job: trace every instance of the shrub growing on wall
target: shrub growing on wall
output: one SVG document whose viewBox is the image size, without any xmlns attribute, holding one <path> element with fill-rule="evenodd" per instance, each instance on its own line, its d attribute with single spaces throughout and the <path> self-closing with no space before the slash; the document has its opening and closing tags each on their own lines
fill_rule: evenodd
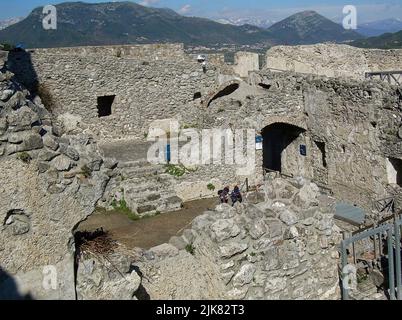
<svg viewBox="0 0 402 320">
<path fill-rule="evenodd" d="M 0 49 L 6 51 L 11 51 L 15 49 L 15 45 L 7 43 L 1 43 L 0 45 Z"/>
</svg>

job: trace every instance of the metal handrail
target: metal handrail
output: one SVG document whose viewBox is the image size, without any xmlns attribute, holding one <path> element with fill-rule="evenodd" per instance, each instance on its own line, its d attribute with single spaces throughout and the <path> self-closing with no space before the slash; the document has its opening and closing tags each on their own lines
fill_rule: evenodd
<svg viewBox="0 0 402 320">
<path fill-rule="evenodd" d="M 389 295 L 391 300 L 402 300 L 402 276 L 401 253 L 401 236 L 400 229 L 402 225 L 402 210 L 395 215 L 383 219 L 375 225 L 366 228 L 353 233 L 350 237 L 343 240 L 340 247 L 342 257 L 341 261 L 342 265 L 342 270 L 348 264 L 347 249 L 351 244 L 353 247 L 353 253 L 355 264 L 356 262 L 354 247 L 355 242 L 368 238 L 373 238 L 374 246 L 375 259 L 377 259 L 376 240 L 378 236 L 380 256 L 384 255 L 381 250 L 382 243 L 384 239 L 382 235 L 385 233 L 387 234 L 386 239 L 388 251 L 386 255 L 388 260 L 388 275 Z M 342 284 L 342 295 L 343 299 L 349 299 L 349 292 Z M 394 219 L 394 222 L 389 221 Z"/>
<path fill-rule="evenodd" d="M 264 173 L 265 174 L 267 172 L 274 173 L 280 176 L 282 176 L 288 178 L 294 178 L 294 175 L 292 174 L 287 174 L 280 171 L 275 170 L 263 167 Z"/>
</svg>

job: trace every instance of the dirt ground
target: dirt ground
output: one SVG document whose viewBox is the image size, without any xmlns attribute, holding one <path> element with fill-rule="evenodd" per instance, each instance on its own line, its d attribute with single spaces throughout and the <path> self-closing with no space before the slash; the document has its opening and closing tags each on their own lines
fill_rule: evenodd
<svg viewBox="0 0 402 320">
<path fill-rule="evenodd" d="M 185 203 L 183 208 L 178 211 L 160 214 L 156 216 L 135 221 L 130 220 L 127 216 L 121 213 L 113 211 L 108 212 L 98 211 L 93 214 L 85 221 L 80 224 L 78 230 L 81 231 L 92 231 L 102 227 L 105 231 L 109 231 L 113 239 L 125 245 L 129 248 L 140 247 L 146 249 L 169 241 L 172 236 L 181 235 L 184 230 L 190 226 L 194 218 L 200 215 L 205 211 L 209 209 L 213 209 L 218 203 L 218 198 L 206 199 L 197 200 Z"/>
</svg>

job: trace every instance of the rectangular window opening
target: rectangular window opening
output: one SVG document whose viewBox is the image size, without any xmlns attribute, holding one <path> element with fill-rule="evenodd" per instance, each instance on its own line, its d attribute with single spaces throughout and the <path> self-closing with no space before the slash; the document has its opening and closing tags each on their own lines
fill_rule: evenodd
<svg viewBox="0 0 402 320">
<path fill-rule="evenodd" d="M 322 159 L 322 164 L 324 168 L 327 168 L 326 153 L 325 147 L 325 143 L 324 142 L 314 141 L 321 153 Z"/>
<path fill-rule="evenodd" d="M 98 117 L 103 117 L 110 116 L 112 113 L 112 105 L 114 101 L 115 97 L 115 95 L 110 95 L 112 96 L 102 96 L 97 98 L 97 105 L 98 113 Z"/>
<path fill-rule="evenodd" d="M 388 182 L 391 184 L 396 184 L 402 187 L 402 160 L 400 159 L 392 158 L 388 158 L 387 170 L 388 176 Z"/>
</svg>

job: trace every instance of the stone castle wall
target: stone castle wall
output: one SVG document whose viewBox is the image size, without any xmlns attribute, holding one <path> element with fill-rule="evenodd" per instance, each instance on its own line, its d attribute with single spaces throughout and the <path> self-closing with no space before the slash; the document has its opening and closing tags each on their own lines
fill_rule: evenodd
<svg viewBox="0 0 402 320">
<path fill-rule="evenodd" d="M 10 67 L 20 78 L 22 82 L 32 89 L 32 72 L 36 76 L 42 88 L 49 92 L 54 106 L 53 111 L 56 116 L 69 113 L 77 117 L 76 121 L 102 138 L 143 138 L 148 131 L 147 127 L 152 120 L 168 118 L 181 118 L 185 115 L 195 115 L 199 111 L 195 108 L 189 108 L 188 105 L 194 100 L 197 93 L 204 94 L 214 85 L 217 77 L 217 70 L 212 66 L 204 73 L 201 66 L 197 61 L 186 57 L 185 61 L 179 61 L 172 59 L 154 60 L 148 56 L 141 56 L 134 58 L 124 58 L 106 54 L 86 55 L 71 53 L 65 54 L 63 49 L 59 54 L 59 49 L 51 50 L 34 51 L 29 55 L 16 56 L 9 63 Z M 97 97 L 115 95 L 115 99 L 112 106 L 112 114 L 104 118 L 98 118 Z M 31 66 L 31 72 L 23 71 Z"/>
<path fill-rule="evenodd" d="M 381 198 L 385 193 L 385 187 L 389 182 L 386 168 L 387 158 L 401 159 L 402 155 L 401 140 L 397 133 L 401 122 L 401 97 L 398 89 L 385 83 L 375 81 L 367 82 L 339 80 L 310 76 L 308 77 L 290 73 L 271 73 L 263 70 L 260 74 L 264 82 L 271 84 L 269 96 L 276 94 L 275 89 L 281 83 L 285 84 L 289 93 L 293 89 L 295 101 L 291 110 L 284 110 L 277 114 L 279 118 L 272 121 L 290 123 L 306 129 L 305 133 L 291 144 L 285 151 L 283 157 L 285 173 L 293 173 L 298 172 L 322 185 L 330 187 L 340 199 L 344 199 L 370 210 L 372 198 Z M 325 143 L 326 167 L 323 163 L 322 153 L 317 146 L 317 142 Z M 300 155 L 299 144 L 305 144 L 307 148 L 307 156 Z M 271 123 L 268 114 L 265 123 Z M 284 95 L 289 98 L 288 94 Z"/>
<path fill-rule="evenodd" d="M 335 79 L 289 72 L 273 73 L 266 70 L 251 73 L 247 81 L 232 79 L 223 85 L 219 82 L 220 69 L 211 65 L 205 74 L 198 62 L 186 57 L 180 62 L 169 60 L 152 60 L 93 54 L 53 53 L 49 51 L 10 54 L 8 65 L 29 88 L 42 90 L 46 87 L 54 118 L 64 121 L 64 130 L 71 134 L 86 132 L 92 134 L 102 142 L 124 138 L 145 143 L 150 122 L 169 118 L 180 120 L 181 129 L 238 128 L 255 129 L 260 132 L 270 124 L 289 124 L 305 130 L 287 146 L 282 155 L 283 172 L 308 178 L 333 190 L 336 197 L 369 208 L 371 199 L 385 195 L 385 188 L 389 181 L 389 158 L 402 159 L 401 121 L 402 95 L 400 89 L 382 82 Z M 0 134 L 0 160 L 2 188 L 0 217 L 4 223 L 0 230 L 0 255 L 3 267 L 10 275 L 5 292 L 11 287 L 38 297 L 74 298 L 72 233 L 77 224 L 90 214 L 105 192 L 106 184 L 116 173 L 107 159 L 103 160 L 89 136 L 62 135 L 39 99 L 35 99 L 15 81 L 10 73 L 0 73 Z M 230 298 L 337 298 L 336 243 L 339 235 L 332 222 L 332 213 L 311 184 L 301 185 L 296 180 L 284 189 L 267 187 L 256 207 L 249 206 L 232 209 L 224 206 L 194 222 L 196 256 L 201 253 L 216 277 L 217 297 L 224 292 Z M 177 184 L 197 195 L 199 190 L 189 188 L 198 184 L 204 188 L 218 177 L 216 184 L 244 180 L 237 176 L 234 165 L 201 166 L 177 179 Z M 43 267 L 50 264 L 61 268 L 60 292 L 43 292 L 41 285 Z M 147 288 L 157 297 L 172 297 L 179 282 L 173 278 L 161 278 Z M 187 262 L 186 252 L 176 249 L 169 262 L 158 265 L 168 277 L 181 275 L 176 269 L 177 253 Z M 97 97 L 116 95 L 110 116 L 98 118 Z M 262 151 L 258 150 L 251 185 L 262 181 Z M 152 278 L 156 257 L 141 266 Z M 25 164 L 17 155 L 28 151 L 34 160 Z M 154 249 L 146 258 L 166 254 L 166 247 Z M 325 145 L 326 165 L 317 143 Z M 306 145 L 307 154 L 301 156 L 299 146 Z M 91 177 L 85 176 L 84 166 L 91 169 Z M 199 265 L 190 263 L 197 271 Z M 194 275 L 186 273 L 187 280 Z M 166 295 L 165 287 L 172 290 Z"/>
<path fill-rule="evenodd" d="M 368 208 L 374 198 L 380 198 L 385 195 L 385 186 L 389 183 L 386 166 L 387 158 L 401 158 L 401 140 L 398 135 L 401 118 L 401 95 L 397 88 L 381 82 L 338 79 L 289 72 L 273 73 L 268 70 L 251 72 L 247 81 L 242 81 L 232 75 L 226 75 L 226 83 L 222 84 L 222 76 L 220 68 L 211 64 L 204 73 L 199 63 L 192 57 L 184 56 L 183 61 L 149 59 L 108 55 L 87 56 L 78 54 L 60 54 L 57 48 L 41 51 L 36 51 L 27 56 L 11 58 L 10 65 L 22 80 L 30 73 L 22 72 L 30 62 L 40 84 L 48 89 L 54 102 L 54 114 L 70 123 L 76 131 L 91 132 L 101 140 L 132 139 L 145 142 L 149 125 L 153 120 L 174 119 L 179 121 L 182 128 L 206 129 L 211 128 L 255 129 L 260 132 L 267 126 L 274 123 L 288 123 L 302 128 L 306 131 L 288 146 L 282 156 L 283 172 L 309 177 L 321 185 L 332 188 L 339 197 Z M 233 165 L 221 166 L 199 166 L 199 170 L 186 175 L 179 181 L 183 186 L 190 182 L 205 186 L 215 177 L 223 183 L 239 183 L 245 179 L 237 177 Z M 110 116 L 98 118 L 97 98 L 106 95 L 116 95 Z M 262 181 L 262 151 L 256 150 L 256 173 L 250 177 L 252 186 Z M 304 144 L 307 148 L 307 156 L 300 155 L 299 147 Z M 324 143 L 326 166 L 319 146 Z M 322 56 L 326 56 L 326 46 L 318 46 Z M 227 92 L 229 87 L 236 84 L 240 85 L 232 92 Z M 396 55 L 395 51 L 389 51 L 388 55 Z M 21 64 L 22 59 L 29 59 Z M 374 56 L 377 52 L 369 53 Z"/>
<path fill-rule="evenodd" d="M 99 154 L 97 147 L 89 137 L 83 135 L 72 137 L 63 134 L 62 130 L 52 123 L 50 116 L 38 98 L 31 100 L 28 92 L 15 80 L 10 72 L 0 72 L 0 219 L 1 223 L 0 228 L 0 299 L 75 299 L 74 274 L 74 260 L 75 250 L 73 233 L 79 223 L 87 218 L 95 209 L 96 203 L 102 196 L 107 183 L 110 179 L 111 169 Z M 43 284 L 45 274 L 51 276 L 54 282 L 47 286 Z"/>
<path fill-rule="evenodd" d="M 91 55 L 100 56 L 121 57 L 128 58 L 143 59 L 148 61 L 155 60 L 185 60 L 184 45 L 182 44 L 145 44 L 143 45 L 125 45 L 103 46 L 88 46 L 76 47 L 46 48 L 32 49 L 32 51 L 38 54 L 55 54 L 60 55 L 83 56 L 87 56 Z"/>
<path fill-rule="evenodd" d="M 363 80 L 366 72 L 387 71 L 402 70 L 402 50 L 378 50 L 357 48 L 346 45 L 324 44 L 318 44 L 316 45 L 290 46 L 277 46 L 268 50 L 266 56 L 266 68 L 275 69 L 320 75 L 331 77 L 344 77 Z"/>
</svg>

